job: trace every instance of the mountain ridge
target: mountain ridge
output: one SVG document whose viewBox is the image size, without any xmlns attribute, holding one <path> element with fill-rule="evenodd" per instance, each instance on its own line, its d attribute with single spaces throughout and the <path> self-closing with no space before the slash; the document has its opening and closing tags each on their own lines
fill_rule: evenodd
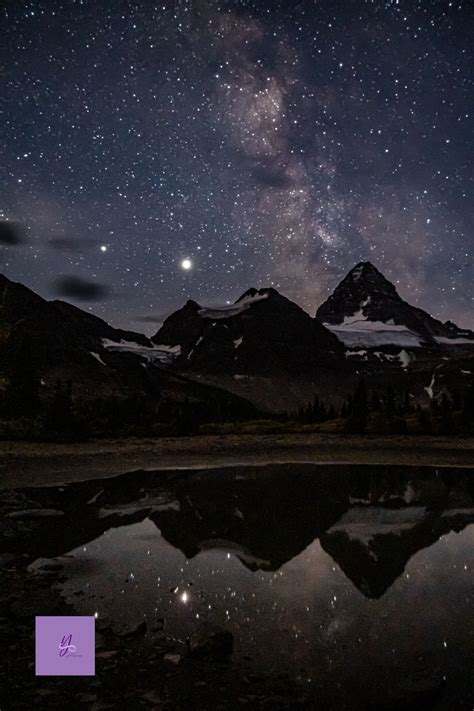
<svg viewBox="0 0 474 711">
<path fill-rule="evenodd" d="M 465 388 L 474 372 L 474 333 L 448 321 L 444 324 L 401 298 L 393 284 L 370 262 L 360 262 L 350 271 L 312 318 L 305 310 L 272 287 L 247 289 L 234 303 L 219 307 L 206 307 L 191 299 L 166 319 L 160 329 L 150 338 L 137 332 L 114 328 L 100 318 L 62 300 L 47 301 L 25 286 L 0 275 L 0 376 L 7 382 L 25 337 L 32 341 L 32 359 L 39 365 L 45 385 L 50 388 L 56 377 L 77 380 L 79 397 L 93 397 L 98 393 L 133 393 L 159 389 L 172 375 L 230 393 L 268 411 L 292 410 L 306 404 L 317 394 L 326 400 L 340 405 L 363 376 L 372 388 L 379 389 L 391 385 L 410 392 L 417 401 L 430 401 L 446 389 Z"/>
</svg>

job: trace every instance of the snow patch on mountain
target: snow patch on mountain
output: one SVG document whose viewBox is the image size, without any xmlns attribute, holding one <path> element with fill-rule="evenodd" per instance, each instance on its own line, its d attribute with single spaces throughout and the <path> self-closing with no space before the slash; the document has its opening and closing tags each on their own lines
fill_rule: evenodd
<svg viewBox="0 0 474 711">
<path fill-rule="evenodd" d="M 409 365 L 412 361 L 414 356 L 404 349 L 398 354 L 398 355 L 402 368 L 407 369 Z"/>
<path fill-rule="evenodd" d="M 132 341 L 128 341 L 121 339 L 119 343 L 106 338 L 102 338 L 102 344 L 107 350 L 132 353 L 144 358 L 149 361 L 156 361 L 168 363 L 181 354 L 181 345 L 175 345 L 173 346 L 162 344 L 147 347 Z"/>
<path fill-rule="evenodd" d="M 381 360 L 395 361 L 398 360 L 402 368 L 404 369 L 408 368 L 409 364 L 414 360 L 414 356 L 403 348 L 398 354 L 390 354 L 378 351 L 374 352 L 374 355 L 378 357 Z"/>
<path fill-rule="evenodd" d="M 425 515 L 425 508 L 417 506 L 400 509 L 390 509 L 378 507 L 353 506 L 337 523 L 328 530 L 329 535 L 337 532 L 345 534 L 348 538 L 359 542 L 365 547 L 369 547 L 375 536 L 390 534 L 395 535 L 401 535 L 404 531 L 412 528 L 422 521 Z"/>
<path fill-rule="evenodd" d="M 201 318 L 214 319 L 225 319 L 239 314 L 251 307 L 255 303 L 264 299 L 268 298 L 268 293 L 257 294 L 245 297 L 235 304 L 213 307 L 205 307 L 198 310 L 198 314 Z"/>
<path fill-rule="evenodd" d="M 195 350 L 203 340 L 203 336 L 200 336 L 197 340 L 194 346 L 189 352 L 187 356 L 187 360 L 191 360 L 191 358 Z"/>
<path fill-rule="evenodd" d="M 472 339 L 461 337 L 456 338 L 444 337 L 439 336 L 435 337 L 435 341 L 439 344 L 458 345 L 463 345 L 468 344 L 474 346 L 474 339 Z"/>
<path fill-rule="evenodd" d="M 361 357 L 366 357 L 363 359 L 366 359 L 367 354 L 367 350 L 357 350 L 353 351 L 346 351 L 345 356 L 348 357 L 352 357 L 356 356 Z"/>
<path fill-rule="evenodd" d="M 474 508 L 459 508 L 455 509 L 448 509 L 442 513 L 442 518 L 448 518 L 460 516 L 465 516 L 470 518 L 474 516 Z"/>
<path fill-rule="evenodd" d="M 90 355 L 94 357 L 100 364 L 107 367 L 107 365 L 102 359 L 99 354 L 98 354 L 94 352 L 90 352 Z"/>
<path fill-rule="evenodd" d="M 424 387 L 424 389 L 427 393 L 430 399 L 433 399 L 434 395 L 433 387 L 434 387 L 436 375 L 433 373 L 429 386 Z"/>
</svg>

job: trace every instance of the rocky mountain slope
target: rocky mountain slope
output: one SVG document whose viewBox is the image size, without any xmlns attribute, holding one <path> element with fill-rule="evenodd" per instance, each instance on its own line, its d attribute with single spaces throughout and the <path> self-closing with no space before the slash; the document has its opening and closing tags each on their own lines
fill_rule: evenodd
<svg viewBox="0 0 474 711">
<path fill-rule="evenodd" d="M 346 347 L 345 357 L 375 388 L 389 382 L 393 387 L 409 391 L 414 398 L 425 402 L 437 397 L 443 392 L 457 390 L 461 391 L 470 384 L 474 375 L 474 332 L 460 328 L 450 321 L 443 323 L 421 309 L 411 305 L 401 298 L 393 285 L 369 262 L 361 262 L 354 267 L 317 311 L 316 318 L 330 330 Z"/>
<path fill-rule="evenodd" d="M 337 403 L 353 389 L 362 375 L 378 390 L 389 385 L 411 393 L 414 398 L 427 401 L 446 389 L 464 389 L 474 372 L 474 332 L 461 329 L 451 322 L 443 323 L 422 310 L 409 304 L 400 297 L 395 288 L 370 262 L 362 262 L 354 267 L 312 318 L 299 307 L 272 289 L 249 290 L 233 305 L 209 309 L 191 301 L 168 318 L 152 340 L 174 354 L 173 368 L 191 373 L 203 380 L 219 384 L 264 405 L 268 409 L 293 409 L 316 395 Z"/>
<path fill-rule="evenodd" d="M 337 407 L 355 388 L 361 377 L 365 378 L 370 389 L 381 390 L 389 385 L 417 401 L 428 402 L 447 390 L 464 390 L 474 379 L 474 332 L 461 329 L 451 322 L 443 323 L 403 300 L 394 287 L 370 262 L 362 262 L 353 268 L 313 317 L 273 288 L 249 289 L 233 304 L 220 307 L 205 307 L 191 300 L 169 317 L 153 337 L 114 328 L 101 319 L 62 301 L 46 301 L 27 288 L 0 275 L 0 385 L 7 383 L 20 352 L 26 346 L 47 390 L 59 378 L 73 380 L 78 398 L 92 398 L 114 394 L 178 392 L 180 399 L 201 388 L 199 397 L 206 399 L 209 393 L 230 393 L 266 411 L 294 410 L 312 401 L 315 395 Z"/>
<path fill-rule="evenodd" d="M 164 398 L 181 401 L 187 398 L 205 403 L 233 399 L 227 392 L 198 383 L 177 373 L 169 373 L 163 366 L 169 359 L 169 351 L 160 349 L 143 334 L 113 328 L 103 320 L 63 301 L 47 301 L 26 287 L 0 275 L 0 394 L 20 362 L 31 365 L 41 378 L 42 394 L 47 397 L 53 390 L 58 379 L 64 382 L 71 380 L 73 399 L 88 400 L 111 397 L 149 396 L 154 399 Z M 234 398 L 236 405 L 241 405 L 239 398 Z"/>
</svg>

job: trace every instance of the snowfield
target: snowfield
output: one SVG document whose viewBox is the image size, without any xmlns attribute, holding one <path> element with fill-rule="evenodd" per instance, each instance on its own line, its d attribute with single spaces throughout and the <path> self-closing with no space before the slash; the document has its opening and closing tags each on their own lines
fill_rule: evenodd
<svg viewBox="0 0 474 711">
<path fill-rule="evenodd" d="M 264 299 L 268 298 L 268 293 L 256 294 L 253 296 L 248 296 L 237 303 L 223 306 L 211 307 L 206 307 L 199 310 L 198 314 L 201 318 L 214 319 L 225 319 L 239 314 L 251 307 L 255 303 Z"/>
<path fill-rule="evenodd" d="M 378 321 L 371 321 L 363 320 L 351 321 L 352 317 L 346 317 L 343 323 L 337 325 L 324 323 L 324 326 L 330 330 L 343 344 L 349 347 L 376 347 L 386 345 L 396 345 L 403 348 L 410 347 L 420 347 L 424 344 L 420 336 L 402 325 L 391 324 Z"/>
<path fill-rule="evenodd" d="M 119 342 L 110 341 L 112 340 L 105 338 L 102 341 L 102 346 L 108 350 L 133 353 L 144 358 L 149 362 L 154 361 L 168 363 L 181 354 L 181 345 L 170 346 L 165 344 L 147 347 L 132 341 L 127 341 L 123 339 Z"/>
<path fill-rule="evenodd" d="M 335 334 L 337 338 L 349 347 L 363 346 L 374 347 L 385 345 L 397 345 L 403 347 L 420 347 L 423 343 L 420 336 L 403 325 L 395 324 L 392 319 L 386 322 L 368 320 L 363 311 L 364 307 L 370 302 L 370 296 L 360 304 L 360 309 L 351 316 L 345 316 L 343 321 L 339 324 L 324 323 L 325 327 Z"/>
</svg>

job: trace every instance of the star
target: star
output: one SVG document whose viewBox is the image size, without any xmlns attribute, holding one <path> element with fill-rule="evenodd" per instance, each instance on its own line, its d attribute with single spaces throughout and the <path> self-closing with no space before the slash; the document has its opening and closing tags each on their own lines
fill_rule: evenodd
<svg viewBox="0 0 474 711">
<path fill-rule="evenodd" d="M 405 284 L 404 296 L 442 320 L 450 319 L 468 328 L 473 328 L 472 208 L 467 197 L 472 178 L 472 123 L 471 116 L 473 48 L 468 36 L 473 3 L 461 2 L 415 3 L 375 0 L 353 3 L 331 0 L 276 3 L 271 0 L 209 0 L 203 4 L 183 0 L 173 3 L 124 3 L 120 13 L 112 2 L 86 12 L 84 3 L 11 3 L 2 19 L 9 46 L 0 47 L 0 65 L 8 66 L 8 95 L 2 98 L 1 110 L 7 118 L 0 133 L 2 169 L 0 260 L 8 278 L 52 295 L 55 275 L 76 270 L 81 278 L 101 282 L 118 296 L 85 305 L 113 325 L 129 329 L 155 305 L 164 313 L 180 307 L 184 287 L 193 282 L 189 295 L 209 303 L 231 301 L 253 286 L 273 286 L 314 316 L 316 309 L 355 263 L 370 259 L 392 282 Z M 17 240 L 1 236 L 6 219 L 24 228 Z M 110 68 L 114 81 L 104 81 Z"/>
<path fill-rule="evenodd" d="M 183 270 L 188 271 L 192 269 L 193 265 L 192 261 L 189 258 L 185 258 L 181 260 L 180 265 L 180 266 Z"/>
</svg>

